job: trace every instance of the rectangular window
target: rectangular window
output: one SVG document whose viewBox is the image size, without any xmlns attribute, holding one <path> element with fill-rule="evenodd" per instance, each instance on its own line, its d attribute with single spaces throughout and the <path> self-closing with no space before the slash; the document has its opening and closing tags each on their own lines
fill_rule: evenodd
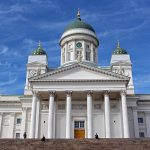
<svg viewBox="0 0 150 150">
<path fill-rule="evenodd" d="M 86 43 L 86 48 L 89 49 L 91 47 L 87 44 Z"/>
<path fill-rule="evenodd" d="M 16 138 L 20 138 L 20 133 L 16 133 Z"/>
<path fill-rule="evenodd" d="M 89 61 L 90 61 L 90 54 L 91 56 L 90 52 L 86 52 L 86 60 Z"/>
<path fill-rule="evenodd" d="M 138 117 L 138 123 L 144 123 L 144 119 L 142 117 Z"/>
<path fill-rule="evenodd" d="M 74 124 L 74 128 L 84 128 L 84 121 L 75 121 Z"/>
<path fill-rule="evenodd" d="M 17 118 L 17 119 L 16 123 L 19 124 L 21 124 L 21 120 L 23 120 L 21 118 Z"/>
<path fill-rule="evenodd" d="M 143 137 L 141 138 L 145 137 L 145 133 L 143 132 L 139 132 L 139 137 Z"/>
<path fill-rule="evenodd" d="M 80 121 L 80 128 L 84 128 L 84 121 Z"/>
<path fill-rule="evenodd" d="M 74 126 L 75 128 L 79 128 L 79 121 L 75 121 Z"/>
</svg>

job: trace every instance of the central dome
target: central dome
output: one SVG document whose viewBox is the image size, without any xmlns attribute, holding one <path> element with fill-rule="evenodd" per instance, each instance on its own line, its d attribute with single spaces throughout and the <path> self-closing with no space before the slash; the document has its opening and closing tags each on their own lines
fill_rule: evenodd
<svg viewBox="0 0 150 150">
<path fill-rule="evenodd" d="M 91 25 L 81 20 L 81 18 L 77 18 L 76 20 L 72 22 L 68 25 L 67 26 L 65 29 L 65 31 L 72 30 L 70 29 L 82 28 L 90 30 L 94 32 L 95 34 L 95 31 Z"/>
<path fill-rule="evenodd" d="M 65 31 L 65 32 L 72 29 L 80 28 L 87 29 L 94 32 L 95 34 L 95 31 L 91 25 L 81 20 L 80 16 L 80 12 L 78 9 L 77 18 L 77 19 L 69 24 L 69 25 L 66 26 Z"/>
</svg>

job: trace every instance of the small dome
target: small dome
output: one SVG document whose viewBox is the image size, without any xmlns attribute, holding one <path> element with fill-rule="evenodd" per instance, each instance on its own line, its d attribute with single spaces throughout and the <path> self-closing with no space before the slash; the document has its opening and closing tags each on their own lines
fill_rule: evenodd
<svg viewBox="0 0 150 150">
<path fill-rule="evenodd" d="M 120 42 L 118 40 L 117 48 L 114 50 L 113 55 L 117 55 L 128 54 L 126 50 L 120 47 Z"/>
<path fill-rule="evenodd" d="M 38 48 L 33 51 L 32 54 L 33 55 L 47 55 L 45 51 L 43 49 L 40 42 L 39 43 Z"/>
<path fill-rule="evenodd" d="M 81 28 L 87 29 L 93 31 L 95 34 L 95 31 L 91 25 L 81 20 L 80 16 L 80 12 L 78 11 L 77 15 L 77 19 L 69 24 L 69 25 L 66 26 L 65 31 L 65 32 L 72 29 Z"/>
</svg>

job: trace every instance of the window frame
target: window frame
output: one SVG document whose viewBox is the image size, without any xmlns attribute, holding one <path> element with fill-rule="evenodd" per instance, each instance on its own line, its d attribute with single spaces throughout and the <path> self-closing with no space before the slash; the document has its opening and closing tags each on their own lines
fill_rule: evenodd
<svg viewBox="0 0 150 150">
<path fill-rule="evenodd" d="M 141 131 L 139 133 L 139 137 L 141 138 L 145 138 L 145 132 Z"/>
<path fill-rule="evenodd" d="M 139 124 L 143 124 L 144 122 L 144 118 L 142 117 L 138 117 L 138 122 Z"/>
<path fill-rule="evenodd" d="M 87 61 L 91 61 L 91 52 L 90 51 L 86 51 L 86 59 Z"/>
<path fill-rule="evenodd" d="M 15 136 L 17 137 L 15 138 L 20 138 L 20 134 L 21 135 L 19 132 L 16 132 Z M 17 136 L 18 134 L 19 136 Z"/>
<path fill-rule="evenodd" d="M 16 120 L 16 124 L 19 125 L 21 124 L 22 120 L 22 118 L 17 118 Z M 19 120 L 21 121 L 18 121 Z"/>
</svg>

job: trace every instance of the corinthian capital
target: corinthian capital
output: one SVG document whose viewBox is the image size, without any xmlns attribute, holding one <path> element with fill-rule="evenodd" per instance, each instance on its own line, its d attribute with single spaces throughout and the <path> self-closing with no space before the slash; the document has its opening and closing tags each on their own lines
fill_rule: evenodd
<svg viewBox="0 0 150 150">
<path fill-rule="evenodd" d="M 53 91 L 47 91 L 49 92 L 49 96 L 55 96 L 55 93 L 57 92 Z"/>
<path fill-rule="evenodd" d="M 38 91 L 36 90 L 32 90 L 32 92 L 33 96 L 37 96 L 38 95 Z"/>
<path fill-rule="evenodd" d="M 92 95 L 93 93 L 93 91 L 92 90 L 88 90 L 86 91 L 85 91 L 87 95 Z"/>
<path fill-rule="evenodd" d="M 120 91 L 121 96 L 122 95 L 126 95 L 126 91 L 124 90 L 122 91 Z"/>
<path fill-rule="evenodd" d="M 72 96 L 70 95 L 72 95 L 72 91 L 65 91 L 66 95 Z"/>
<path fill-rule="evenodd" d="M 104 96 L 107 95 L 108 96 L 110 92 L 111 91 L 105 90 L 103 92 Z"/>
</svg>

